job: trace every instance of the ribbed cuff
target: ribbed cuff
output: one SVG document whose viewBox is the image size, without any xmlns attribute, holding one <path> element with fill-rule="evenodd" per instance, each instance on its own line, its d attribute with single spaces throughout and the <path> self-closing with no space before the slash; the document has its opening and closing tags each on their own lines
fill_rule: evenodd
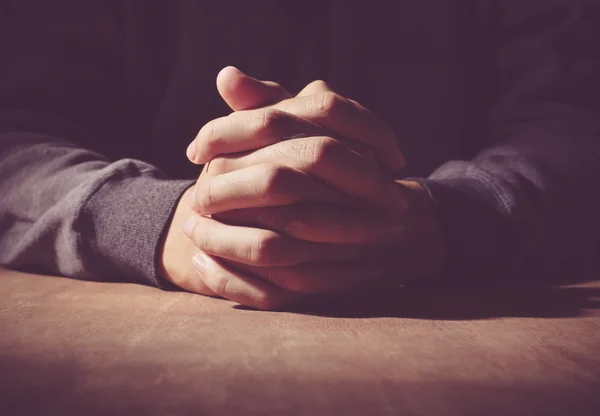
<svg viewBox="0 0 600 416">
<path fill-rule="evenodd" d="M 85 266 L 93 268 L 95 275 L 102 275 L 103 280 L 125 281 L 148 284 L 163 288 L 172 287 L 160 277 L 158 266 L 160 243 L 173 214 L 175 208 L 181 196 L 194 182 L 189 180 L 170 180 L 162 178 L 159 171 L 141 172 L 136 176 L 115 175 L 103 184 L 88 201 L 84 208 L 85 228 L 80 234 L 86 238 L 86 242 L 93 255 L 89 257 L 91 264 Z"/>
</svg>

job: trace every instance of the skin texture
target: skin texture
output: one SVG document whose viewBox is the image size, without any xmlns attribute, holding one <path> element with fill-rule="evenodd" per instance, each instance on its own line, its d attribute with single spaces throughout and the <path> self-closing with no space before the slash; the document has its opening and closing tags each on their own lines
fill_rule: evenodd
<svg viewBox="0 0 600 416">
<path fill-rule="evenodd" d="M 294 98 L 277 84 L 255 80 L 232 68 L 226 68 L 217 77 L 217 86 L 222 96 L 234 111 L 231 115 L 212 121 L 203 127 L 186 152 L 193 163 L 207 163 L 196 185 L 185 193 L 176 210 L 163 246 L 162 263 L 164 276 L 181 288 L 204 295 L 219 296 L 259 309 L 278 309 L 302 300 L 305 295 L 346 292 L 377 284 L 383 279 L 391 279 L 400 283 L 433 273 L 442 265 L 444 257 L 443 239 L 428 196 L 418 184 L 393 180 L 390 172 L 403 168 L 404 160 L 391 130 L 378 118 L 359 104 L 336 94 L 322 81 L 312 82 Z"/>
</svg>

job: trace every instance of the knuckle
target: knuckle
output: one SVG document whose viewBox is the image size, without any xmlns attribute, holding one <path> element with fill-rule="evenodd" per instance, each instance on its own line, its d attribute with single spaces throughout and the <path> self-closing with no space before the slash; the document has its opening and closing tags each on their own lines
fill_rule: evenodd
<svg viewBox="0 0 600 416">
<path fill-rule="evenodd" d="M 322 137 L 316 137 L 301 143 L 301 150 L 302 156 L 306 159 L 313 165 L 327 164 L 332 154 L 333 153 L 339 150 L 340 143 L 334 139 L 329 137 L 324 136 Z"/>
<path fill-rule="evenodd" d="M 272 197 L 276 196 L 280 199 L 284 199 L 287 202 L 289 198 L 291 185 L 293 180 L 293 174 L 290 170 L 283 166 L 277 165 L 271 165 L 273 166 L 268 166 L 264 169 L 262 181 L 264 189 L 264 193 Z"/>
<path fill-rule="evenodd" d="M 217 176 L 230 171 L 231 170 L 227 159 L 222 157 L 218 157 L 205 164 L 204 168 L 202 172 L 202 176 L 207 177 L 212 177 Z"/>
<path fill-rule="evenodd" d="M 199 137 L 199 145 L 206 149 L 210 149 L 215 146 L 220 139 L 220 135 L 219 133 L 220 129 L 219 124 L 221 119 L 217 119 L 209 122 L 200 130 Z"/>
<path fill-rule="evenodd" d="M 275 109 L 269 108 L 260 112 L 256 119 L 255 133 L 259 136 L 256 138 L 268 139 L 273 136 L 276 131 L 278 126 L 282 123 L 284 117 L 283 113 Z"/>
<path fill-rule="evenodd" d="M 228 289 L 230 281 L 230 277 L 221 273 L 217 273 L 205 279 L 209 283 L 208 286 L 216 295 L 224 298 L 228 298 Z"/>
<path fill-rule="evenodd" d="M 267 266 L 277 262 L 278 257 L 277 253 L 279 244 L 281 243 L 280 239 L 274 234 L 262 234 L 257 237 L 253 238 L 248 246 L 249 251 L 247 255 L 252 264 L 259 266 Z"/>
<path fill-rule="evenodd" d="M 326 81 L 322 80 L 315 80 L 309 84 L 310 87 L 314 87 L 316 89 L 324 91 L 330 91 L 329 85 L 328 85 Z"/>
<path fill-rule="evenodd" d="M 215 193 L 214 182 L 211 178 L 207 178 L 197 187 L 196 198 L 196 206 L 200 214 L 204 214 L 210 211 L 215 204 Z"/>
<path fill-rule="evenodd" d="M 315 105 L 320 114 L 324 116 L 331 116 L 337 112 L 341 104 L 343 104 L 343 100 L 342 97 L 335 93 L 327 91 L 316 95 L 316 101 Z"/>
<path fill-rule="evenodd" d="M 196 248 L 206 252 L 210 252 L 210 239 L 209 235 L 202 226 L 198 226 L 197 223 L 192 234 L 192 239 Z"/>
<path fill-rule="evenodd" d="M 331 90 L 326 82 L 322 80 L 316 80 L 311 82 L 302 90 L 302 94 L 305 95 L 312 95 L 327 91 L 331 91 Z"/>
</svg>

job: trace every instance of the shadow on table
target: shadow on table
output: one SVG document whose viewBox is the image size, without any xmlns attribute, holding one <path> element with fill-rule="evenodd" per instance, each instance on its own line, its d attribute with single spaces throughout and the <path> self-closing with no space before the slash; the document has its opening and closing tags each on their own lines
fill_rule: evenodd
<svg viewBox="0 0 600 416">
<path fill-rule="evenodd" d="M 394 317 L 439 320 L 467 320 L 512 317 L 565 318 L 583 315 L 585 309 L 600 309 L 600 287 L 563 287 L 547 286 L 516 286 L 473 288 L 456 288 L 422 287 L 388 289 L 359 295 L 350 295 L 335 298 L 323 296 L 314 297 L 287 311 L 302 314 L 332 317 L 362 318 L 375 317 Z M 247 309 L 241 306 L 236 306 L 240 309 Z"/>
</svg>

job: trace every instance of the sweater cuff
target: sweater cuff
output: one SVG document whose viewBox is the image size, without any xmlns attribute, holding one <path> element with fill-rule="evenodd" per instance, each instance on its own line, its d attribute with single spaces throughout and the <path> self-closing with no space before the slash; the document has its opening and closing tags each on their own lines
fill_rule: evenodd
<svg viewBox="0 0 600 416">
<path fill-rule="evenodd" d="M 181 196 L 194 182 L 189 180 L 170 180 L 162 178 L 159 171 L 141 172 L 139 176 L 127 177 L 117 175 L 103 184 L 88 201 L 83 212 L 85 230 L 79 234 L 89 240 L 83 244 L 94 254 L 88 258 L 91 263 L 84 266 L 93 270 L 95 275 L 102 275 L 106 280 L 123 281 L 148 284 L 156 287 L 167 288 L 172 287 L 160 275 L 158 264 L 162 237 L 171 220 L 174 211 Z"/>
<path fill-rule="evenodd" d="M 447 256 L 443 270 L 436 276 L 435 280 L 474 282 L 489 281 L 492 277 L 510 270 L 511 260 L 515 258 L 515 247 L 511 243 L 512 225 L 504 211 L 504 205 L 502 199 L 491 184 L 473 177 L 455 177 L 439 179 L 411 179 L 419 183 L 428 191 L 439 219 L 444 237 Z"/>
</svg>

